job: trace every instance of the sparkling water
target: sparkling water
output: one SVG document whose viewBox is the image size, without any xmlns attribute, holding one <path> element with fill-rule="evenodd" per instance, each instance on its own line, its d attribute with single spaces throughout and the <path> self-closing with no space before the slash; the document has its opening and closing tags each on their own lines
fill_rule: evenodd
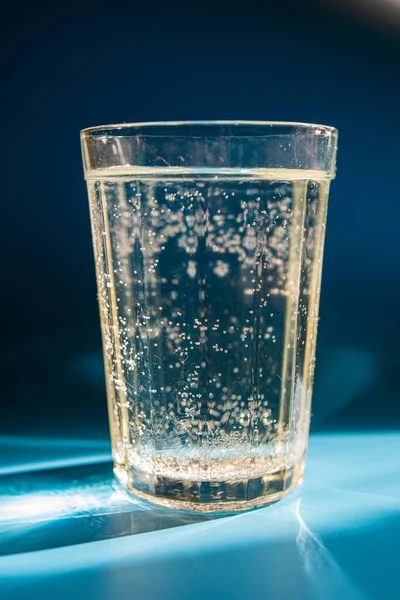
<svg viewBox="0 0 400 600">
<path fill-rule="evenodd" d="M 117 475 L 127 486 L 165 498 L 169 495 L 187 500 L 237 499 L 242 494 L 251 501 L 251 482 L 255 482 L 254 499 L 262 489 L 273 498 L 301 478 L 308 433 L 323 243 L 329 182 L 328 174 L 318 171 L 284 170 L 154 169 L 119 167 L 87 173 L 104 345 L 110 417 Z"/>
</svg>

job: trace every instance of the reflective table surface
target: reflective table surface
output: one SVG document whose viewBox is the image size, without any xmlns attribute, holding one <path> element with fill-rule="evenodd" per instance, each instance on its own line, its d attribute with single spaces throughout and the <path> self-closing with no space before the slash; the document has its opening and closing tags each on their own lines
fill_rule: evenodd
<svg viewBox="0 0 400 600">
<path fill-rule="evenodd" d="M 44 440 L 1 436 L 0 441 L 0 598 L 5 600 L 66 599 L 108 600 L 143 599 L 200 600 L 258 598 L 263 599 L 328 600 L 333 599 L 350 600 L 400 598 L 400 432 L 311 435 L 305 480 L 301 488 L 279 503 L 251 512 L 219 516 L 173 512 L 128 497 L 113 479 L 108 444 L 102 441 Z"/>
</svg>

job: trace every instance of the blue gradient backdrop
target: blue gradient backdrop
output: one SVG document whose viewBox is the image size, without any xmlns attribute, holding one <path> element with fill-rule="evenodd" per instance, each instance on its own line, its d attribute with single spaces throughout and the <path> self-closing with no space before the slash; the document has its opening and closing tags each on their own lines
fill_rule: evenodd
<svg viewBox="0 0 400 600">
<path fill-rule="evenodd" d="M 397 429 L 400 424 L 398 381 L 399 364 L 400 246 L 399 142 L 400 138 L 400 34 L 394 29 L 388 31 L 312 2 L 248 3 L 240 6 L 193 2 L 181 8 L 171 3 L 89 4 L 61 6 L 23 2 L 5 9 L 1 25 L 2 107 L 2 156 L 1 313 L 4 318 L 0 349 L 2 408 L 0 434 L 107 439 L 108 434 L 99 324 L 88 210 L 80 157 L 79 130 L 84 127 L 114 122 L 171 119 L 255 119 L 309 121 L 337 126 L 340 133 L 337 180 L 332 185 L 325 256 L 312 430 Z"/>
</svg>

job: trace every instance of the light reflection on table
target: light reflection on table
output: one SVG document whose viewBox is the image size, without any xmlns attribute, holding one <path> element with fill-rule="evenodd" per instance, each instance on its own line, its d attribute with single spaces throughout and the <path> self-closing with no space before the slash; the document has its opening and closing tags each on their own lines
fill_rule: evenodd
<svg viewBox="0 0 400 600">
<path fill-rule="evenodd" d="M 400 536 L 400 433 L 385 433 L 317 435 L 311 438 L 305 482 L 300 490 L 275 505 L 254 511 L 220 518 L 169 511 L 129 498 L 113 480 L 110 462 L 9 475 L 1 477 L 0 530 L 0 597 L 15 600 L 45 598 L 62 600 L 71 597 L 101 600 L 150 599 L 199 600 L 250 598 L 300 600 L 350 600 L 400 598 L 399 566 Z"/>
</svg>

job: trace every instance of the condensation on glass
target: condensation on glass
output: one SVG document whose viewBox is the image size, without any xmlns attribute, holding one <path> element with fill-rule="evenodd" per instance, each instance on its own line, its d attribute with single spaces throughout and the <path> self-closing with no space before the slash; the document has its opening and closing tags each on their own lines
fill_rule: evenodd
<svg viewBox="0 0 400 600">
<path fill-rule="evenodd" d="M 249 122 L 177 122 L 103 126 L 87 129 L 81 134 L 85 172 L 88 188 L 103 340 L 111 433 L 116 476 L 129 491 L 164 506 L 201 511 L 240 510 L 275 501 L 301 482 L 303 475 L 308 437 L 322 260 L 329 185 L 334 175 L 337 133 L 332 127 L 291 123 Z"/>
</svg>

